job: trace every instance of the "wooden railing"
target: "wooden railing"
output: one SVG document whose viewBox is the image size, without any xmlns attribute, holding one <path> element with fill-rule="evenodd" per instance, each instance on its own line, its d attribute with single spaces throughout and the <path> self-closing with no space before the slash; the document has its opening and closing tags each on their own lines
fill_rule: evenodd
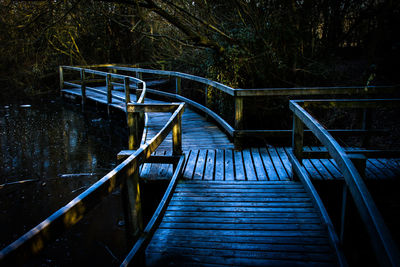
<svg viewBox="0 0 400 267">
<path fill-rule="evenodd" d="M 134 77 L 101 71 L 81 67 L 61 66 L 59 67 L 60 79 L 60 89 L 62 90 L 65 85 L 75 88 L 80 88 L 81 90 L 82 104 L 83 108 L 86 102 L 87 95 L 86 91 L 90 91 L 107 96 L 107 111 L 110 115 L 110 107 L 113 103 L 113 98 L 125 102 L 125 110 L 127 113 L 127 122 L 129 133 L 128 145 L 129 149 L 135 149 L 146 140 L 146 129 L 147 116 L 143 113 L 135 113 L 127 112 L 128 106 L 132 102 L 130 93 L 131 85 L 133 85 L 136 90 L 136 94 L 137 98 L 136 103 L 144 103 L 147 90 L 145 81 Z M 65 69 L 66 70 L 80 73 L 80 80 L 70 81 L 65 81 L 64 76 Z M 124 95 L 123 97 L 113 94 L 113 85 L 115 84 L 122 85 L 124 89 Z M 91 83 L 97 83 L 105 82 L 106 91 L 101 90 L 87 85 Z M 142 127 L 145 131 L 141 139 L 139 138 Z M 87 79 L 87 74 L 93 75 L 92 79 Z M 96 79 L 94 78 L 99 76 L 104 78 L 102 79 Z M 143 122 L 145 125 L 139 125 L 139 122 Z"/>
<path fill-rule="evenodd" d="M 126 229 L 129 237 L 132 238 L 136 237 L 142 233 L 141 211 L 139 179 L 139 166 L 146 162 L 153 162 L 173 164 L 175 169 L 170 185 L 163 200 L 164 205 L 168 203 L 171 187 L 174 187 L 177 179 L 182 171 L 184 159 L 182 152 L 181 125 L 181 119 L 184 109 L 184 103 L 174 104 L 175 103 L 159 105 L 127 103 L 127 113 L 132 113 L 140 110 L 156 112 L 172 112 L 171 117 L 161 130 L 151 140 L 147 141 L 136 150 L 123 151 L 119 156 L 119 160 L 124 160 L 115 168 L 81 194 L 8 246 L 0 251 L 0 266 L 14 266 L 22 264 L 28 260 L 31 256 L 41 251 L 45 245 L 78 222 L 103 199 L 111 193 L 119 186 L 121 186 L 121 193 L 124 200 L 125 222 Z M 173 156 L 151 156 L 151 155 L 172 130 L 173 138 Z M 160 217 L 165 208 L 161 207 L 156 212 Z M 144 234 L 149 235 L 150 231 L 146 228 Z M 151 223 L 158 220 L 154 219 Z"/>
<path fill-rule="evenodd" d="M 367 230 L 378 261 L 384 266 L 400 266 L 399 252 L 379 211 L 362 178 L 363 169 L 365 169 L 365 158 L 361 155 L 362 151 L 357 151 L 356 155 L 347 153 L 323 126 L 304 109 L 307 107 L 330 108 L 357 108 L 364 109 L 382 107 L 395 107 L 400 108 L 400 99 L 394 99 L 390 100 L 290 100 L 290 108 L 294 113 L 293 134 L 293 151 L 288 151 L 289 155 L 294 171 L 306 187 L 311 192 L 316 192 L 302 164 L 303 158 L 312 156 L 312 152 L 305 153 L 303 147 L 304 125 L 311 130 L 314 135 L 322 144 L 327 149 L 322 153 L 318 153 L 325 158 L 328 151 L 330 157 L 334 159 L 344 177 L 345 182 L 342 211 L 341 215 L 340 240 L 337 237 L 330 219 L 327 225 L 335 247 L 339 247 L 339 242 L 343 242 L 343 237 L 346 211 L 347 191 L 350 192 L 356 207 Z M 324 207 L 321 200 L 317 197 L 317 205 Z M 369 151 L 374 155 L 384 155 L 377 151 Z M 323 209 L 322 215 L 327 216 L 327 212 Z"/>
<path fill-rule="evenodd" d="M 103 67 L 115 72 L 120 71 L 135 73 L 136 77 L 141 79 L 143 74 L 151 74 L 161 76 L 171 77 L 175 79 L 175 93 L 169 93 L 149 88 L 148 92 L 154 94 L 179 100 L 184 102 L 206 113 L 209 117 L 213 118 L 216 122 L 230 137 L 234 139 L 236 145 L 240 146 L 241 142 L 239 139 L 252 136 L 255 137 L 280 137 L 285 136 L 289 137 L 291 134 L 291 129 L 279 129 L 273 130 L 257 129 L 255 130 L 245 129 L 244 116 L 244 109 L 246 109 L 244 102 L 244 98 L 255 97 L 285 97 L 308 96 L 322 96 L 327 97 L 335 95 L 336 96 L 386 94 L 393 94 L 399 91 L 397 86 L 368 86 L 346 87 L 319 87 L 297 88 L 271 88 L 249 89 L 236 89 L 220 83 L 202 77 L 174 71 L 169 71 L 119 66 L 111 64 L 107 65 L 89 66 L 92 67 Z M 234 120 L 234 124 L 231 125 L 217 113 L 211 110 L 208 100 L 208 92 L 210 86 L 233 97 L 235 105 Z M 182 79 L 193 81 L 205 85 L 204 94 L 205 104 L 202 105 L 192 100 L 182 96 L 183 88 L 182 83 Z M 335 134 L 347 134 L 349 130 L 339 129 L 334 131 Z M 363 135 L 366 131 L 359 131 Z"/>
</svg>

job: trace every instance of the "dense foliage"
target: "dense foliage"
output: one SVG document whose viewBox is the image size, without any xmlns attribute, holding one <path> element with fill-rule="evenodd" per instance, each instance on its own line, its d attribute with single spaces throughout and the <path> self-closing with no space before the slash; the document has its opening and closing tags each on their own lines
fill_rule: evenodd
<svg viewBox="0 0 400 267">
<path fill-rule="evenodd" d="M 232 1 L 182 0 L 114 0 L 68 1 L 64 0 L 44 1 L 13 1 L 1 0 L 0 5 L 0 82 L 3 87 L 24 88 L 27 93 L 46 92 L 50 87 L 54 90 L 56 82 L 56 66 L 63 64 L 80 65 L 102 63 L 114 63 L 139 64 L 152 67 L 180 70 L 205 76 L 232 86 L 245 88 L 281 86 L 286 87 L 310 85 L 345 84 L 365 84 L 370 74 L 371 65 L 376 66 L 379 81 L 396 82 L 395 65 L 400 58 L 400 39 L 396 28 L 400 21 L 399 1 L 353 0 L 330 1 L 324 0 L 236 0 Z"/>
</svg>

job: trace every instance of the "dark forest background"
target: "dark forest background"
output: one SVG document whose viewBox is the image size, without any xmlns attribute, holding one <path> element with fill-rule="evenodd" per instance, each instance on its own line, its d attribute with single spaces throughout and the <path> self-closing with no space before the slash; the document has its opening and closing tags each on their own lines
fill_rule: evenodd
<svg viewBox="0 0 400 267">
<path fill-rule="evenodd" d="M 177 70 L 206 77 L 237 88 L 293 87 L 301 86 L 348 85 L 365 85 L 370 78 L 376 84 L 393 84 L 399 82 L 398 67 L 400 56 L 400 37 L 398 26 L 400 22 L 399 1 L 357 0 L 332 1 L 328 0 L 231 0 L 170 0 L 72 1 L 63 0 L 41 1 L 16 1 L 0 0 L 0 76 L 1 96 L 20 95 L 38 95 L 56 91 L 58 82 L 57 65 L 81 65 L 105 63 L 136 64 L 143 67 Z"/>
</svg>

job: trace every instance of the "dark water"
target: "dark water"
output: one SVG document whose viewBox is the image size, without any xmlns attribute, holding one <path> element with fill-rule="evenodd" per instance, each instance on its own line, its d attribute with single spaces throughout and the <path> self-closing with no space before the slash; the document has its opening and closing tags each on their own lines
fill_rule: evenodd
<svg viewBox="0 0 400 267">
<path fill-rule="evenodd" d="M 105 116 L 101 116 L 88 112 L 83 113 L 71 104 L 67 105 L 59 100 L 46 100 L 38 102 L 6 103 L 0 103 L 0 249 L 3 248 L 81 193 L 105 174 L 116 166 L 116 154 L 127 146 L 123 127 L 119 128 L 113 123 L 109 123 Z M 120 226 L 123 216 L 119 193 L 112 194 L 84 219 L 54 242 L 38 257 L 33 259 L 29 265 L 38 266 L 60 266 L 93 264 L 98 265 L 110 265 L 117 264 L 126 252 L 125 230 Z"/>
</svg>

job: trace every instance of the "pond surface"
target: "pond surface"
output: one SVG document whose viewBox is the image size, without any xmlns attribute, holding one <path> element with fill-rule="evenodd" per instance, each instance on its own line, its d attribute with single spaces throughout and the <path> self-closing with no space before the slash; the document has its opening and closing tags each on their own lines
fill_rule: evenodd
<svg viewBox="0 0 400 267">
<path fill-rule="evenodd" d="M 80 111 L 80 105 L 66 104 L 59 100 L 45 100 L 33 102 L 5 103 L 3 99 L 0 104 L 0 250 L 29 230 L 82 192 L 116 166 L 116 156 L 119 151 L 126 148 L 125 129 L 109 122 L 106 117 Z M 104 201 L 87 217 L 45 249 L 43 253 L 29 264 L 33 266 L 65 266 L 78 263 L 78 265 L 88 264 L 103 265 L 116 264 L 124 255 L 126 248 L 125 234 L 122 226 L 123 216 L 119 191 L 112 194 Z"/>
</svg>

